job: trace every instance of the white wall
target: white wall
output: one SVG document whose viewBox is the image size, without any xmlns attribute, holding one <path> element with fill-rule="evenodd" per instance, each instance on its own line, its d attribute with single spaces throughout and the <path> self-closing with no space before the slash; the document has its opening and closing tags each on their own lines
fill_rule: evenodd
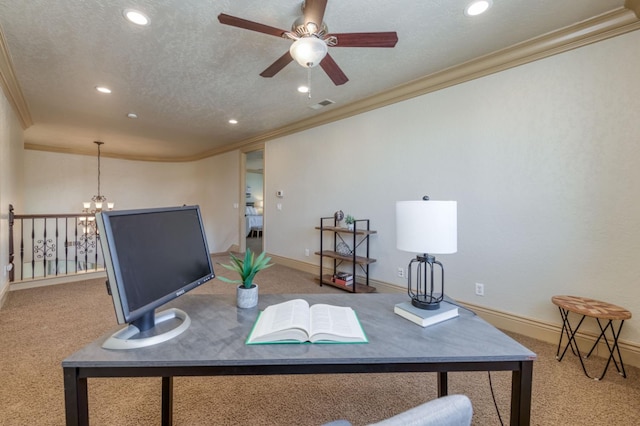
<svg viewBox="0 0 640 426">
<path fill-rule="evenodd" d="M 4 267 L 9 263 L 8 234 L 8 214 L 9 204 L 13 204 L 16 210 L 22 208 L 22 184 L 23 131 L 18 119 L 4 94 L 0 90 L 0 269 L 0 305 L 8 288 L 9 275 Z"/>
<path fill-rule="evenodd" d="M 340 209 L 359 218 L 371 218 L 371 226 L 380 233 L 372 241 L 372 256 L 379 260 L 370 268 L 375 279 L 404 286 L 406 281 L 396 276 L 397 267 L 405 267 L 413 255 L 395 249 L 395 202 L 429 195 L 433 199 L 458 200 L 458 254 L 437 256 L 446 265 L 446 290 L 453 298 L 551 323 L 560 323 L 557 309 L 549 300 L 555 294 L 576 294 L 617 303 L 638 314 L 640 305 L 640 263 L 635 259 L 640 252 L 640 168 L 636 166 L 640 157 L 640 119 L 640 87 L 636 76 L 640 65 L 640 31 L 586 47 L 297 134 L 266 143 L 266 213 L 269 226 L 265 242 L 268 253 L 317 264 L 318 257 L 304 257 L 304 249 L 317 250 L 319 218 Z M 626 324 L 622 334 L 625 340 L 640 342 L 640 322 L 635 317 Z M 475 282 L 485 283 L 485 297 L 474 296 Z M 275 191 L 284 190 L 285 198 L 276 199 Z M 279 201 L 283 210 L 274 208 Z"/>
<path fill-rule="evenodd" d="M 101 158 L 101 193 L 116 204 L 115 209 L 128 209 L 197 204 L 201 206 L 210 250 L 215 253 L 226 251 L 233 244 L 238 244 L 238 210 L 233 210 L 233 203 L 238 203 L 239 152 L 235 151 L 212 158 L 186 163 L 160 163 Z M 16 213 L 80 213 L 82 208 L 82 201 L 89 201 L 92 195 L 97 194 L 97 157 L 63 154 L 26 150 L 24 156 L 25 195 L 24 210 Z"/>
<path fill-rule="evenodd" d="M 244 208 L 243 201 L 239 199 L 240 189 L 240 154 L 237 150 L 210 158 L 198 161 L 197 167 L 199 180 L 198 184 L 204 196 L 201 205 L 205 223 L 210 251 L 216 253 L 227 251 L 232 245 L 239 246 L 239 242 L 241 214 L 244 215 L 244 210 L 239 210 L 240 207 Z M 236 209 L 233 204 L 238 205 Z"/>
</svg>

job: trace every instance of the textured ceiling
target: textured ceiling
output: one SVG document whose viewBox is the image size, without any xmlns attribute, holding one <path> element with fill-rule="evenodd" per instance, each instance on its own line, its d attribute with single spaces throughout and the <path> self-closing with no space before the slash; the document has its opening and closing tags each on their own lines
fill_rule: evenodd
<svg viewBox="0 0 640 426">
<path fill-rule="evenodd" d="M 311 70 L 311 99 L 295 90 L 309 78 L 307 71 L 293 62 L 273 78 L 265 79 L 258 74 L 288 50 L 291 41 L 219 24 L 217 15 L 224 13 L 286 30 L 300 14 L 301 0 L 226 0 L 222 1 L 146 0 L 0 0 L 0 22 L 17 79 L 34 123 L 25 131 L 25 143 L 63 149 L 94 152 L 93 140 L 104 140 L 103 153 L 134 157 L 181 158 L 201 155 L 227 145 L 250 141 L 279 128 L 349 104 L 451 66 L 624 6 L 624 0 L 493 0 L 493 7 L 486 14 L 471 19 L 462 13 L 469 0 L 348 0 L 329 0 L 324 17 L 330 32 L 397 31 L 399 40 L 395 48 L 330 48 L 330 53 L 350 80 L 344 85 L 335 87 L 320 67 Z M 122 10 L 132 7 L 144 11 L 151 19 L 150 27 L 136 27 L 123 19 Z M 327 98 L 336 103 L 321 110 L 308 108 Z M 104 96 L 93 90 L 98 84 L 110 87 L 114 93 Z M 129 111 L 139 116 L 136 120 L 126 118 Z M 231 117 L 240 121 L 236 126 L 227 123 Z"/>
</svg>

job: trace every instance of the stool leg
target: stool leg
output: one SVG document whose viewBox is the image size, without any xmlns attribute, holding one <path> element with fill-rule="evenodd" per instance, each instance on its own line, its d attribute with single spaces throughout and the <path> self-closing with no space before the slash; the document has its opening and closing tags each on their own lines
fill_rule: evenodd
<svg viewBox="0 0 640 426">
<path fill-rule="evenodd" d="M 610 353 L 612 352 L 613 348 L 609 343 L 609 340 L 607 339 L 606 332 L 607 329 L 611 329 L 611 334 L 615 339 L 616 334 L 612 324 L 612 320 L 609 320 L 604 328 L 602 327 L 600 319 L 596 317 L 596 320 L 601 331 L 600 335 L 598 337 L 595 341 L 589 352 L 585 357 L 585 359 L 590 357 L 594 350 L 597 346 L 600 340 L 603 338 Z M 620 369 L 614 356 L 613 360 L 615 367 L 620 374 Z"/>
<path fill-rule="evenodd" d="M 584 373 L 589 378 L 593 378 L 588 373 L 585 366 L 575 337 L 586 316 L 582 316 L 575 329 L 572 329 L 569 319 L 569 311 L 559 307 L 560 313 L 563 321 L 563 325 L 560 339 L 557 351 L 556 358 L 560 362 L 566 353 L 567 350 L 570 346 L 574 355 L 578 357 Z M 565 332 L 567 336 L 568 341 L 561 355 L 558 356 L 563 338 Z"/>
<path fill-rule="evenodd" d="M 618 329 L 617 334 L 613 326 L 613 320 L 609 320 L 604 328 L 602 327 L 599 319 L 597 319 L 601 331 L 600 335 L 591 349 L 587 357 L 592 353 L 601 337 L 604 337 L 605 342 L 610 353 L 603 371 L 600 377 L 594 380 L 601 380 L 605 375 L 609 365 L 612 360 L 619 374 L 626 378 L 626 373 L 619 349 L 618 340 L 624 320 L 622 320 Z M 613 346 L 610 345 L 605 333 L 608 327 L 610 328 L 613 339 Z M 616 352 L 620 363 L 619 367 L 615 357 Z"/>
<path fill-rule="evenodd" d="M 562 355 L 560 355 L 560 351 L 565 333 L 566 333 L 569 338 L 569 343 L 570 341 L 570 335 L 567 329 L 567 320 L 565 317 L 565 312 L 559 306 L 559 310 L 562 320 L 562 325 L 559 342 L 558 345 L 556 355 L 556 360 L 561 361 L 564 356 L 566 352 L 567 348 L 566 345 Z"/>
<path fill-rule="evenodd" d="M 614 339 L 614 343 L 613 347 L 614 347 L 618 355 L 618 357 L 622 371 L 621 374 L 624 378 L 627 378 L 626 373 L 622 359 L 621 354 L 619 349 L 618 340 L 624 321 L 625 320 L 621 320 L 618 330 L 617 335 L 615 332 L 612 325 L 611 329 L 613 333 Z"/>
<path fill-rule="evenodd" d="M 584 320 L 585 316 L 582 317 L 574 331 L 571 326 L 569 319 L 569 311 L 566 311 L 561 308 L 559 309 L 563 322 L 560 339 L 556 355 L 556 358 L 560 361 L 562 360 L 568 348 L 571 347 L 572 353 L 577 356 L 581 356 L 575 339 L 575 335 Z M 559 355 L 562 342 L 565 333 L 569 341 L 563 350 L 562 355 Z"/>
</svg>

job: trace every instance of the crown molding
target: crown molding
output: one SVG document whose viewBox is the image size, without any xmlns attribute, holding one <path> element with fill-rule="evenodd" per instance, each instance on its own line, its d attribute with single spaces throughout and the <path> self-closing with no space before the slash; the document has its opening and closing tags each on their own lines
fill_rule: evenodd
<svg viewBox="0 0 640 426">
<path fill-rule="evenodd" d="M 113 153 L 101 151 L 101 156 L 106 157 L 126 160 L 154 162 L 169 162 L 173 163 L 178 162 L 190 162 L 199 160 L 210 156 L 212 155 L 204 155 L 200 154 L 191 156 L 179 157 L 163 157 L 143 155 L 136 155 Z M 96 152 L 86 149 L 70 148 L 36 144 L 25 142 L 24 145 L 24 149 L 30 150 L 75 155 L 95 156 Z M 219 153 L 226 152 L 227 151 L 222 151 Z"/>
<path fill-rule="evenodd" d="M 0 29 L 0 86 L 6 97 L 13 108 L 24 130 L 31 126 L 33 122 L 25 99 L 15 74 L 12 63 L 6 40 L 1 28 Z"/>
<path fill-rule="evenodd" d="M 145 161 L 176 162 L 194 161 L 236 150 L 247 151 L 253 147 L 263 145 L 266 141 L 296 133 L 436 91 L 565 52 L 640 29 L 640 0 L 626 0 L 624 6 L 569 26 L 437 72 L 396 87 L 392 89 L 304 120 L 299 121 L 241 141 L 222 146 L 188 157 L 164 158 L 145 156 L 105 155 L 116 158 Z M 78 152 L 74 150 L 29 144 L 25 144 L 25 149 L 36 149 L 47 151 L 92 155 L 85 152 Z"/>
</svg>

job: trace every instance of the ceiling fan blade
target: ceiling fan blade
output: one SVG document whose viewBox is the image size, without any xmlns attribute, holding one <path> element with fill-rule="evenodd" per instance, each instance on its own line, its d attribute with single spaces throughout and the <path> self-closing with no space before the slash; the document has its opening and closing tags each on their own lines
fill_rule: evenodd
<svg viewBox="0 0 640 426">
<path fill-rule="evenodd" d="M 369 32 L 367 33 L 348 33 L 330 34 L 326 37 L 336 37 L 338 43 L 333 47 L 394 47 L 398 41 L 397 32 Z"/>
<path fill-rule="evenodd" d="M 320 63 L 320 65 L 335 85 L 340 85 L 344 84 L 349 80 L 337 64 L 328 53 Z"/>
<path fill-rule="evenodd" d="M 266 25 L 240 18 L 224 14 L 220 14 L 218 17 L 219 22 L 223 24 L 237 27 L 270 35 L 273 35 L 278 37 L 282 37 L 287 31 Z"/>
<path fill-rule="evenodd" d="M 327 0 L 305 0 L 303 12 L 304 16 L 304 23 L 314 22 L 319 29 L 322 25 L 323 19 L 325 12 Z"/>
<path fill-rule="evenodd" d="M 284 68 L 288 64 L 293 61 L 293 57 L 291 55 L 289 51 L 288 51 L 278 59 L 271 65 L 260 74 L 260 76 L 268 78 L 272 77 Z"/>
</svg>

